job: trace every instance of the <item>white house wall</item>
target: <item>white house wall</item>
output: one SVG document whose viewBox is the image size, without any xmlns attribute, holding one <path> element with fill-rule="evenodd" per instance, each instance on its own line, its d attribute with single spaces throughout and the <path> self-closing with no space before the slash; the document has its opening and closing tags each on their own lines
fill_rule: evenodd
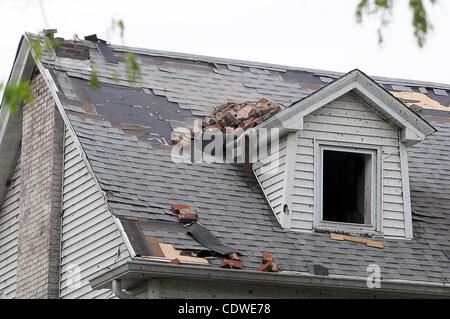
<svg viewBox="0 0 450 319">
<path fill-rule="evenodd" d="M 6 194 L 2 204 L 0 207 L 0 299 L 5 298 L 15 298 L 16 292 L 16 277 L 18 234 L 18 225 L 20 206 L 20 156 L 15 165 L 14 171 L 12 176 L 10 185 L 6 189 Z"/>
<path fill-rule="evenodd" d="M 89 277 L 114 264 L 130 257 L 120 233 L 101 193 L 92 176 L 89 172 L 68 130 L 66 130 L 65 143 L 63 190 L 63 204 L 61 258 L 60 291 L 60 298 L 109 298 L 114 297 L 111 290 L 92 290 L 88 282 Z"/>
</svg>

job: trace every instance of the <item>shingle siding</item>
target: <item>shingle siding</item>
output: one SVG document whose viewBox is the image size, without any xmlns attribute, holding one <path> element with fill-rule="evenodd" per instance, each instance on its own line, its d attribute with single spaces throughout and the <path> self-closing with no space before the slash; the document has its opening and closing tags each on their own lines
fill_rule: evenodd
<svg viewBox="0 0 450 319">
<path fill-rule="evenodd" d="M 93 177 L 87 168 L 79 149 L 67 129 L 65 135 L 64 158 L 63 199 L 61 262 L 60 294 L 61 298 L 110 298 L 115 297 L 110 289 L 93 291 L 89 285 L 88 278 L 120 261 L 130 258 L 129 254 L 119 231 L 103 197 Z"/>
<path fill-rule="evenodd" d="M 10 299 L 16 297 L 16 277 L 17 255 L 18 233 L 18 225 L 20 201 L 20 156 L 16 162 L 14 171 L 9 185 L 6 189 L 6 195 L 0 207 L 0 299 L 5 298 Z"/>
</svg>

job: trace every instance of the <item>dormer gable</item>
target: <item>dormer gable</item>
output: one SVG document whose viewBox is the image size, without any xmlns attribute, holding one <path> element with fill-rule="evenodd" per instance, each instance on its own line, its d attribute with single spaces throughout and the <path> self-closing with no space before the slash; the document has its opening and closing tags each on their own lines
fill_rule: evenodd
<svg viewBox="0 0 450 319">
<path fill-rule="evenodd" d="M 309 96 L 297 102 L 262 124 L 258 128 L 279 128 L 280 141 L 278 151 L 253 164 L 254 172 L 274 212 L 282 227 L 294 231 L 331 231 L 380 237 L 409 239 L 413 237 L 408 171 L 407 148 L 423 140 L 436 131 L 432 126 L 359 70 L 354 70 Z M 272 170 L 262 170 L 274 160 L 278 165 L 272 165 Z"/>
</svg>

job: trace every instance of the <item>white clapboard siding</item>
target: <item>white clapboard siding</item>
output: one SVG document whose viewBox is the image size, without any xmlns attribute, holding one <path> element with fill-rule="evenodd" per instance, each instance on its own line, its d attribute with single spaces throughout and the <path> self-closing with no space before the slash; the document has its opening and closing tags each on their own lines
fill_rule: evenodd
<svg viewBox="0 0 450 319">
<path fill-rule="evenodd" d="M 15 169 L 11 179 L 11 183 L 6 189 L 5 197 L 0 207 L 0 298 L 15 298 L 16 288 L 16 275 L 18 240 L 18 223 L 20 207 L 20 156 L 15 165 Z"/>
<path fill-rule="evenodd" d="M 276 152 L 272 152 L 266 156 L 262 156 L 253 166 L 254 173 L 259 182 L 270 205 L 275 214 L 279 214 L 282 211 L 285 198 L 286 174 L 286 151 L 287 141 L 286 136 L 281 138 L 278 151 Z"/>
<path fill-rule="evenodd" d="M 314 140 L 317 139 L 382 146 L 382 197 L 383 217 L 382 221 L 383 231 L 386 236 L 405 237 L 405 230 L 401 166 L 399 144 L 399 133 L 397 128 L 382 117 L 373 110 L 351 94 L 347 94 L 324 106 L 304 118 L 304 129 L 299 131 L 297 145 L 293 195 L 293 213 L 291 221 L 291 230 L 313 230 L 314 212 Z"/>
<path fill-rule="evenodd" d="M 80 152 L 69 132 L 66 129 L 64 156 L 63 203 L 61 261 L 60 292 L 61 298 L 81 298 L 85 299 L 98 298 L 115 298 L 111 290 L 92 290 L 87 280 L 91 276 L 114 264 L 130 257 L 119 231 L 99 189 L 81 156 Z"/>
</svg>

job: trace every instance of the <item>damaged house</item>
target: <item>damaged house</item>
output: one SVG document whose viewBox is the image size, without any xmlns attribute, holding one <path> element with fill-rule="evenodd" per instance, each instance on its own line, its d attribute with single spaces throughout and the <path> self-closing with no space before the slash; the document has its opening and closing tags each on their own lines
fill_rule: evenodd
<svg viewBox="0 0 450 319">
<path fill-rule="evenodd" d="M 14 114 L 3 104 L 0 111 L 0 298 L 311 298 L 450 297 L 450 85 L 369 76 L 356 69 L 347 74 L 112 45 L 94 36 L 72 40 L 59 39 L 61 45 L 37 59 L 27 34 L 21 38 L 9 83 L 30 80 L 35 101 Z M 230 134 L 234 145 L 242 145 L 234 153 L 227 150 L 228 141 L 219 143 L 229 161 L 211 161 L 194 155 L 206 149 L 201 133 Z M 277 141 L 270 139 L 269 148 L 263 151 L 250 136 L 259 130 L 277 132 Z M 133 53 L 140 67 L 140 76 L 131 82 L 127 75 L 126 56 Z M 175 149 L 189 151 L 181 160 L 173 158 Z M 95 70 L 100 87 L 94 87 L 90 74 Z M 218 158 L 218 148 L 209 157 Z"/>
</svg>

